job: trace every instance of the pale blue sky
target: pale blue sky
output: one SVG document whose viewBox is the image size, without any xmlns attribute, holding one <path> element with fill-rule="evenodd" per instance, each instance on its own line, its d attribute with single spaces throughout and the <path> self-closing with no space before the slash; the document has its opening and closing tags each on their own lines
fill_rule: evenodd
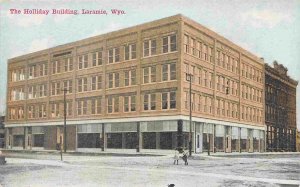
<svg viewBox="0 0 300 187">
<path fill-rule="evenodd" d="M 190 0 L 150 0 L 126 0 L 104 1 L 63 1 L 51 1 L 43 0 L 42 2 L 25 0 L 21 1 L 14 1 L 0 0 L 0 13 L 1 11 L 0 23 L 0 114 L 5 111 L 6 95 L 7 59 L 20 55 L 35 51 L 82 39 L 99 34 L 135 25 L 180 13 L 200 23 L 260 57 L 264 57 L 265 61 L 270 64 L 275 60 L 287 67 L 289 75 L 296 80 L 300 80 L 300 1 L 296 0 L 254 0 L 250 1 L 246 0 L 200 0 L 196 1 Z M 120 9 L 125 10 L 126 14 L 121 16 L 111 15 L 49 15 L 45 16 L 31 15 L 10 15 L 8 10 L 12 8 L 20 9 L 29 8 L 50 9 L 54 8 L 59 9 L 63 8 L 76 9 L 103 9 L 110 12 L 110 9 Z M 300 101 L 298 99 L 297 104 L 297 123 L 300 127 Z M 300 87 L 299 85 L 297 90 L 299 99 Z"/>
</svg>

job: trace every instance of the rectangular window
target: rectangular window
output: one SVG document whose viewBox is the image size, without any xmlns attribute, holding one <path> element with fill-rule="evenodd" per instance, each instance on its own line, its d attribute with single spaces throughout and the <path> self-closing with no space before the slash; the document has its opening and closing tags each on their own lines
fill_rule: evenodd
<svg viewBox="0 0 300 187">
<path fill-rule="evenodd" d="M 185 53 L 189 53 L 189 36 L 188 35 L 184 35 L 184 51 Z"/>
<path fill-rule="evenodd" d="M 143 68 L 143 82 L 144 84 L 149 83 L 157 82 L 156 81 L 156 67 L 154 66 L 150 67 L 147 67 Z"/>
<path fill-rule="evenodd" d="M 72 93 L 72 80 L 66 80 L 64 81 L 63 82 L 63 90 L 66 90 L 66 94 Z"/>
<path fill-rule="evenodd" d="M 119 62 L 120 58 L 119 60 L 120 51 L 119 48 L 111 48 L 113 49 L 109 49 L 108 54 L 108 61 L 109 65 L 111 63 Z"/>
<path fill-rule="evenodd" d="M 212 53 L 213 49 L 212 47 L 209 47 L 208 50 L 209 62 L 212 62 L 213 61 L 212 57 Z"/>
<path fill-rule="evenodd" d="M 144 110 L 156 110 L 156 94 L 154 93 L 152 94 L 145 94 L 144 97 Z"/>
<path fill-rule="evenodd" d="M 176 80 L 176 64 L 174 63 L 170 63 L 172 64 L 163 64 L 162 67 L 162 81 L 165 81 Z"/>
<path fill-rule="evenodd" d="M 47 75 L 48 67 L 47 69 L 47 65 L 45 62 L 44 64 L 40 64 L 39 67 L 40 72 L 39 70 L 39 76 L 43 76 Z"/>
<path fill-rule="evenodd" d="M 66 72 L 74 70 L 73 69 L 73 63 L 72 58 L 68 58 L 64 59 L 64 71 Z"/>
<path fill-rule="evenodd" d="M 144 46 L 143 44 L 144 48 L 144 54 L 143 52 L 144 57 L 155 55 L 156 55 L 156 40 L 154 39 L 150 39 L 152 40 L 148 40 L 144 41 Z"/>
<path fill-rule="evenodd" d="M 196 48 L 195 44 L 196 46 L 195 41 L 195 39 L 193 38 L 192 37 L 190 41 L 191 53 L 192 55 L 196 55 L 196 51 L 195 46 Z"/>
<path fill-rule="evenodd" d="M 42 84 L 40 85 L 39 86 L 39 97 L 43 97 L 47 96 L 47 85 L 46 84 Z"/>
<path fill-rule="evenodd" d="M 110 96 L 108 97 L 108 101 L 107 108 L 108 106 L 107 112 L 110 113 L 115 113 L 119 112 L 119 97 L 117 96 Z"/>
<path fill-rule="evenodd" d="M 59 109 L 61 107 L 59 105 L 61 104 L 57 103 L 52 103 L 50 104 L 51 108 L 51 118 L 55 118 L 60 116 L 59 112 L 60 113 Z"/>
<path fill-rule="evenodd" d="M 103 61 L 102 51 L 100 51 L 92 53 L 92 65 L 94 66 L 98 66 L 102 65 Z"/>
<path fill-rule="evenodd" d="M 175 109 L 176 107 L 176 93 L 175 91 L 173 92 L 168 92 L 162 93 L 162 109 Z"/>
<path fill-rule="evenodd" d="M 213 78 L 213 73 L 210 72 L 209 75 L 209 79 L 208 77 L 209 83 L 209 88 L 213 88 L 212 80 Z"/>
<path fill-rule="evenodd" d="M 100 75 L 96 76 L 92 76 L 91 90 L 98 90 L 102 89 L 102 76 Z"/>
<path fill-rule="evenodd" d="M 124 78 L 125 82 L 124 85 L 127 86 L 135 85 L 136 83 L 136 70 L 128 70 L 130 71 L 125 71 L 125 80 Z"/>
<path fill-rule="evenodd" d="M 82 115 L 86 115 L 87 113 L 87 100 L 81 100 L 77 101 L 77 114 L 78 116 Z"/>
<path fill-rule="evenodd" d="M 162 49 L 163 47 L 163 53 L 174 52 L 172 51 L 177 51 L 177 42 L 176 35 L 169 35 L 171 36 L 167 36 L 163 37 L 163 44 Z"/>
<path fill-rule="evenodd" d="M 134 95 L 130 96 L 124 96 L 124 112 L 131 112 L 136 111 L 136 96 Z"/>
<path fill-rule="evenodd" d="M 55 96 L 53 95 L 59 95 L 60 93 L 60 88 L 61 90 L 60 86 L 60 82 L 52 82 L 51 85 L 51 95 Z"/>
<path fill-rule="evenodd" d="M 84 92 L 88 90 L 87 87 L 87 78 L 86 77 L 84 78 L 79 78 L 77 82 L 78 82 L 78 84 L 77 88 L 78 92 Z"/>
<path fill-rule="evenodd" d="M 82 55 L 78 57 L 78 69 L 83 69 L 88 68 L 88 54 L 84 54 L 86 55 Z"/>
<path fill-rule="evenodd" d="M 33 65 L 29 66 L 29 68 L 28 79 L 32 79 L 36 77 L 36 65 Z"/>
<path fill-rule="evenodd" d="M 137 59 L 136 58 L 136 44 L 129 44 L 131 45 L 127 45 L 124 47 L 125 53 L 125 60 Z"/>
<path fill-rule="evenodd" d="M 203 44 L 203 48 L 204 60 L 207 61 L 208 61 L 208 46 L 205 44 Z"/>
<path fill-rule="evenodd" d="M 156 55 L 156 41 L 157 40 L 154 39 L 150 40 L 144 41 L 144 57 L 155 55 Z"/>
<path fill-rule="evenodd" d="M 114 88 L 119 87 L 119 73 L 109 73 L 108 76 L 108 88 Z"/>
<path fill-rule="evenodd" d="M 33 105 L 29 106 L 28 107 L 28 118 L 31 119 L 35 118 L 35 106 Z"/>
<path fill-rule="evenodd" d="M 46 118 L 46 105 L 44 104 L 42 104 L 38 106 L 38 112 L 39 118 Z"/>
<path fill-rule="evenodd" d="M 52 64 L 52 74 L 55 74 L 60 73 L 60 61 L 54 61 Z"/>
<path fill-rule="evenodd" d="M 67 101 L 66 104 L 66 114 L 67 116 L 71 116 L 72 114 L 72 101 Z"/>
<path fill-rule="evenodd" d="M 101 98 L 94 98 L 90 101 L 92 102 L 91 105 L 91 113 L 94 114 L 101 114 Z"/>
</svg>

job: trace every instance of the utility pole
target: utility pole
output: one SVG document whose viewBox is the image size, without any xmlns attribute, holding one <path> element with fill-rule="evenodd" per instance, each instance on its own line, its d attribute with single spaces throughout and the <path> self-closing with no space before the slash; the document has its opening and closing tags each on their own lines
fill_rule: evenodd
<svg viewBox="0 0 300 187">
<path fill-rule="evenodd" d="M 193 75 L 189 73 L 186 73 L 186 78 L 188 82 L 189 80 L 189 119 L 190 125 L 189 123 L 190 128 L 189 137 L 189 156 L 192 156 L 192 96 L 191 89 L 192 81 L 192 77 Z"/>
<path fill-rule="evenodd" d="M 67 135 L 66 130 L 67 132 L 66 123 L 66 119 L 67 115 L 66 108 L 66 92 L 70 90 L 64 89 L 63 88 L 64 96 L 64 136 L 63 141 L 64 139 L 64 145 L 63 143 L 64 147 L 64 153 L 66 153 L 67 149 Z"/>
</svg>

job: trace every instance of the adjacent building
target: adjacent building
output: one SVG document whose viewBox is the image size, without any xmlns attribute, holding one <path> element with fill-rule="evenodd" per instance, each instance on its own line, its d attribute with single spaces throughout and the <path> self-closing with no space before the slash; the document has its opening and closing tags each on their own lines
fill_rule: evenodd
<svg viewBox="0 0 300 187">
<path fill-rule="evenodd" d="M 179 146 L 188 147 L 190 127 L 189 120 L 189 94 L 192 99 L 192 119 L 191 132 L 193 152 L 206 152 L 209 146 L 212 151 L 232 152 L 236 151 L 247 152 L 265 151 L 265 105 L 264 93 L 265 77 L 263 60 L 194 21 L 181 15 L 170 17 L 82 40 L 10 59 L 8 63 L 6 138 L 6 147 L 14 149 L 56 149 L 63 138 L 64 108 L 67 116 L 67 150 L 119 148 L 128 149 L 173 149 Z M 186 74 L 192 74 L 192 92 L 190 93 Z M 66 92 L 66 100 L 63 99 Z"/>
<path fill-rule="evenodd" d="M 0 148 L 4 148 L 5 144 L 5 130 L 4 126 L 5 116 L 0 116 Z"/>
<path fill-rule="evenodd" d="M 266 85 L 265 90 L 266 105 L 265 110 L 265 115 L 267 132 L 266 136 L 267 142 L 267 151 L 296 151 L 296 138 L 297 134 L 296 115 L 296 90 L 298 82 L 289 77 L 287 74 L 288 69 L 274 60 L 273 67 L 272 67 L 265 63 L 265 81 Z"/>
</svg>

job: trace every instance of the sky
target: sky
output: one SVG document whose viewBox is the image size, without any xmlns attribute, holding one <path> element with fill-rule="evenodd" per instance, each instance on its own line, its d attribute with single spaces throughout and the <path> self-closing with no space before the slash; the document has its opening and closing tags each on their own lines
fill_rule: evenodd
<svg viewBox="0 0 300 187">
<path fill-rule="evenodd" d="M 294 80 L 300 80 L 300 0 L 243 0 L 176 0 L 120 0 L 108 1 L 104 0 L 100 1 L 94 0 L 77 1 L 66 0 L 62 1 L 54 0 L 30 0 L 0 0 L 0 110 L 0 114 L 5 112 L 7 72 L 7 59 L 21 55 L 93 36 L 128 27 L 181 13 L 225 37 L 236 44 L 258 56 L 264 58 L 266 63 L 272 64 L 274 59 L 288 68 L 288 73 Z M 69 9 L 106 10 L 108 15 L 55 15 L 51 14 L 45 15 L 18 15 L 10 13 L 10 9 L 18 9 L 22 11 L 26 9 Z M 298 129 L 300 129 L 300 103 L 299 98 L 300 90 L 300 86 L 297 87 L 297 119 Z M 126 14 L 118 15 L 111 14 L 111 9 L 116 9 L 123 10 Z"/>
</svg>

